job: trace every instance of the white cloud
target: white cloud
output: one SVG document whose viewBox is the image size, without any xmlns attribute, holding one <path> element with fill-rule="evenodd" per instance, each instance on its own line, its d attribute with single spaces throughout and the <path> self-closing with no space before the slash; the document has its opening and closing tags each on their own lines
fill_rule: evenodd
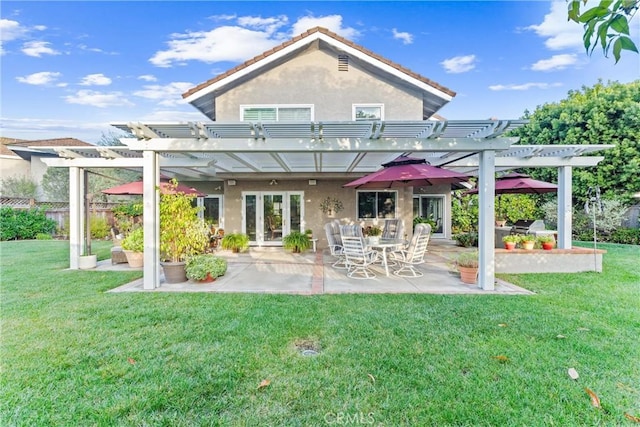
<svg viewBox="0 0 640 427">
<path fill-rule="evenodd" d="M 331 15 L 319 17 L 315 17 L 310 15 L 298 19 L 298 21 L 293 24 L 291 34 L 292 36 L 296 36 L 310 29 L 318 26 L 323 27 L 341 36 L 350 40 L 356 39 L 360 34 L 356 29 L 349 27 L 343 27 L 342 19 L 343 19 L 341 15 Z"/>
<path fill-rule="evenodd" d="M 43 55 L 58 55 L 61 53 L 49 47 L 50 43 L 43 41 L 31 41 L 23 44 L 22 52 L 28 56 L 35 57 L 40 57 Z"/>
<path fill-rule="evenodd" d="M 467 72 L 475 68 L 475 62 L 476 58 L 475 55 L 468 55 L 464 56 L 459 56 L 447 59 L 441 62 L 441 64 L 447 73 L 460 73 Z"/>
<path fill-rule="evenodd" d="M 57 72 L 40 72 L 20 77 L 16 77 L 16 80 L 21 83 L 41 86 L 54 84 L 61 75 L 61 73 Z"/>
<path fill-rule="evenodd" d="M 159 105 L 166 106 L 172 106 L 186 103 L 183 99 L 181 95 L 189 89 L 196 85 L 192 83 L 186 82 L 174 82 L 167 85 L 150 85 L 144 86 L 144 89 L 133 93 L 136 96 L 155 101 L 157 101 Z"/>
<path fill-rule="evenodd" d="M 218 15 L 211 19 L 229 21 L 235 19 L 238 25 L 226 25 L 215 28 L 209 31 L 192 31 L 171 34 L 167 49 L 156 52 L 149 60 L 154 65 L 161 67 L 170 67 L 176 65 L 183 65 L 188 61 L 199 61 L 207 63 L 212 63 L 224 61 L 237 62 L 242 62 L 267 50 L 284 41 L 289 37 L 297 35 L 317 26 L 322 26 L 346 38 L 353 39 L 360 35 L 356 29 L 342 26 L 342 15 L 332 15 L 319 17 L 307 16 L 300 18 L 292 26 L 290 35 L 278 30 L 288 24 L 288 18 L 284 15 L 269 17 Z"/>
<path fill-rule="evenodd" d="M 80 90 L 73 95 L 65 96 L 64 98 L 67 103 L 74 104 L 87 105 L 102 108 L 120 106 L 133 106 L 134 104 L 128 100 L 122 92 L 113 92 L 107 93 L 89 90 Z"/>
<path fill-rule="evenodd" d="M 138 79 L 141 80 L 149 82 L 153 82 L 157 81 L 157 78 L 154 76 L 150 74 L 145 74 L 147 75 L 142 75 L 138 76 Z"/>
<path fill-rule="evenodd" d="M 98 74 L 93 74 L 87 75 L 80 81 L 79 85 L 84 86 L 104 86 L 109 85 L 113 82 L 111 79 L 100 73 Z"/>
<path fill-rule="evenodd" d="M 101 73 L 91 74 L 84 76 L 78 84 L 81 86 L 106 86 L 112 84 L 112 79 L 108 77 Z"/>
<path fill-rule="evenodd" d="M 531 66 L 531 70 L 536 71 L 547 71 L 562 70 L 572 65 L 574 65 L 578 62 L 576 54 L 561 54 L 559 55 L 553 55 L 551 58 L 538 61 Z"/>
<path fill-rule="evenodd" d="M 264 30 L 268 34 L 272 34 L 279 28 L 287 24 L 288 22 L 288 18 L 282 14 L 281 16 L 264 18 L 260 17 L 253 17 L 249 16 L 239 17 L 237 21 L 240 26 L 252 28 L 258 30 Z"/>
<path fill-rule="evenodd" d="M 543 22 L 537 25 L 532 25 L 524 29 L 534 31 L 537 35 L 546 39 L 545 46 L 551 50 L 557 50 L 568 49 L 583 50 L 584 46 L 582 36 L 584 31 L 583 26 L 567 19 L 567 5 L 565 1 L 555 1 L 551 3 L 551 10 L 544 18 Z M 587 6 L 581 5 L 581 9 L 585 10 L 591 7 L 589 3 Z"/>
<path fill-rule="evenodd" d="M 18 39 L 22 38 L 28 34 L 29 30 L 27 27 L 22 26 L 19 22 L 11 20 L 5 19 L 0 19 L 0 41 L 4 42 Z"/>
<path fill-rule="evenodd" d="M 414 43 L 413 42 L 413 35 L 407 32 L 398 32 L 396 28 L 392 29 L 394 39 L 397 39 L 402 41 L 405 45 Z"/>
<path fill-rule="evenodd" d="M 503 91 L 507 90 L 514 91 L 525 91 L 531 89 L 550 89 L 556 87 L 561 87 L 563 83 L 540 83 L 533 82 L 529 83 L 517 84 L 513 84 L 501 85 L 503 84 L 489 86 L 489 89 L 495 91 Z"/>
<path fill-rule="evenodd" d="M 222 61 L 242 62 L 267 50 L 274 46 L 278 42 L 269 38 L 269 34 L 263 31 L 255 31 L 235 26 L 221 26 L 210 31 L 190 32 L 179 34 L 172 34 L 172 39 L 168 43 L 169 49 L 156 52 L 149 60 L 152 64 L 161 67 L 168 67 L 188 61 L 201 61 L 207 63 Z"/>
</svg>

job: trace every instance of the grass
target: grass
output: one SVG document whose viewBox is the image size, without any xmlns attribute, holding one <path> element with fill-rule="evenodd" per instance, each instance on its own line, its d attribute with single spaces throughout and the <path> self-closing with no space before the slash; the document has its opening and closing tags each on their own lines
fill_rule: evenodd
<svg viewBox="0 0 640 427">
<path fill-rule="evenodd" d="M 604 245 L 604 273 L 515 275 L 503 277 L 537 293 L 533 296 L 464 295 L 325 295 L 312 297 L 250 294 L 104 293 L 137 277 L 140 273 L 68 271 L 68 243 L 57 241 L 1 242 L 2 360 L 0 424 L 9 426 L 142 425 L 190 426 L 195 425 L 307 425 L 344 424 L 467 426 L 554 425 L 633 425 L 624 415 L 640 416 L 640 385 L 639 246 Z M 601 399 L 601 408 L 593 407 L 585 388 L 593 390 Z M 304 357 L 298 347 L 319 349 L 319 356 Z M 566 373 L 573 366 L 581 376 L 574 382 Z M 97 246 L 100 257 L 108 256 L 108 247 Z"/>
</svg>

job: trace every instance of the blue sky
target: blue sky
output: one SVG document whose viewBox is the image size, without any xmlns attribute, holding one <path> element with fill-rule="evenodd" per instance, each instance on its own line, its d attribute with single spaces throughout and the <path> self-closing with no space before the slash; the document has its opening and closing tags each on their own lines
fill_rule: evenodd
<svg viewBox="0 0 640 427">
<path fill-rule="evenodd" d="M 567 22 L 565 0 L 553 1 L 441 1 L 379 2 L 375 1 L 235 2 L 117 1 L 105 2 L 77 1 L 66 2 L 2 1 L 1 20 L 1 136 L 28 139 L 71 137 L 94 143 L 106 132 L 114 131 L 109 122 L 205 120 L 199 112 L 181 100 L 182 92 L 312 27 L 321 25 L 458 93 L 439 113 L 448 119 L 520 118 L 527 109 L 566 98 L 568 91 L 595 84 L 599 79 L 627 82 L 640 78 L 640 56 L 626 51 L 617 66 L 598 50 L 590 57 L 583 51 L 581 26 Z M 632 23 L 633 37 L 638 40 L 639 18 Z"/>
</svg>

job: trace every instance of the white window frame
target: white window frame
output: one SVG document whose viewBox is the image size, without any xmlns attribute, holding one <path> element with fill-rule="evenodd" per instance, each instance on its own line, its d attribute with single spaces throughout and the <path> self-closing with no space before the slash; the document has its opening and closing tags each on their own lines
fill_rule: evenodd
<svg viewBox="0 0 640 427">
<path fill-rule="evenodd" d="M 355 104 L 352 104 L 352 121 L 364 121 L 381 120 L 385 119 L 384 103 L 359 103 Z M 374 119 L 356 119 L 356 113 L 358 108 L 369 108 L 372 107 L 376 107 L 380 108 L 380 118 Z"/>
<path fill-rule="evenodd" d="M 442 232 L 438 233 L 432 230 L 432 237 L 437 238 L 442 238 L 446 237 L 447 230 L 449 229 L 449 208 L 447 204 L 447 197 L 443 194 L 413 194 L 413 198 L 412 203 L 416 203 L 417 199 L 419 210 L 418 215 L 423 216 L 424 214 L 422 211 L 422 198 L 437 198 L 442 199 Z"/>
<path fill-rule="evenodd" d="M 279 121 L 279 109 L 284 108 L 308 108 L 310 111 L 310 115 L 311 121 L 315 120 L 314 104 L 241 104 L 239 108 L 239 113 L 240 121 L 244 121 L 244 113 L 245 109 L 249 109 L 258 108 L 267 109 L 271 108 L 276 110 L 276 121 Z"/>
<path fill-rule="evenodd" d="M 199 219 L 204 219 L 204 198 L 214 198 L 219 199 L 219 210 L 218 214 L 219 218 L 218 228 L 224 228 L 224 207 L 223 205 L 224 199 L 222 194 L 207 194 L 206 196 L 197 198 L 197 206 L 202 209 L 199 210 L 198 215 Z"/>
<path fill-rule="evenodd" d="M 355 214 L 358 220 L 364 220 L 385 219 L 378 216 L 379 214 L 379 208 L 380 207 L 376 206 L 376 216 L 370 218 L 360 217 L 359 206 L 358 202 L 360 193 L 376 193 L 376 201 L 377 199 L 377 194 L 381 193 L 386 194 L 395 194 L 395 200 L 394 213 L 393 219 L 399 218 L 398 213 L 398 206 L 399 198 L 398 191 L 394 190 L 386 190 L 366 189 L 356 190 L 355 208 L 356 210 Z"/>
</svg>

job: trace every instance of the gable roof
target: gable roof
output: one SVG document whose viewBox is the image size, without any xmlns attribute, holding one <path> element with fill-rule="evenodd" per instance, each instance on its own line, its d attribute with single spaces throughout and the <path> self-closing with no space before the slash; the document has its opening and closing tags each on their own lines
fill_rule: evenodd
<svg viewBox="0 0 640 427">
<path fill-rule="evenodd" d="M 423 101 L 424 117 L 429 118 L 456 95 L 454 91 L 381 56 L 322 27 L 315 27 L 225 72 L 194 87 L 183 94 L 183 98 L 208 117 L 215 121 L 215 104 L 214 100 L 216 93 L 222 92 L 226 86 L 251 73 L 259 72 L 263 68 L 286 56 L 292 54 L 305 48 L 317 40 L 322 40 L 334 48 L 352 55 L 382 73 L 392 75 L 413 86 L 423 93 Z"/>
</svg>

